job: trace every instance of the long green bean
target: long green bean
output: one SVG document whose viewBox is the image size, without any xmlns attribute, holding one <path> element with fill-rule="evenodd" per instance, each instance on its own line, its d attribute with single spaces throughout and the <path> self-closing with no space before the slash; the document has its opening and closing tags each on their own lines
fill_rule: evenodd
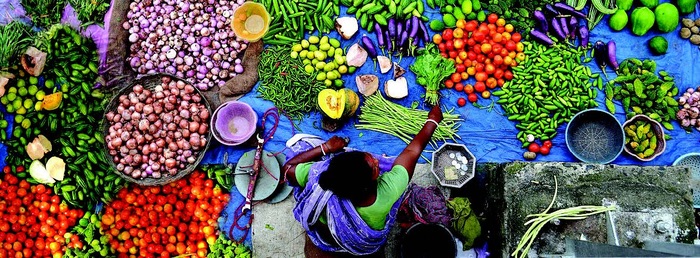
<svg viewBox="0 0 700 258">
<path fill-rule="evenodd" d="M 294 120 L 299 120 L 307 113 L 311 112 L 317 108 L 316 100 L 318 95 L 321 90 L 325 89 L 325 85 L 315 79 L 318 72 L 307 74 L 303 67 L 305 67 L 301 59 L 294 59 L 289 57 L 290 47 L 277 46 L 277 47 L 267 48 L 261 55 L 258 67 L 258 72 L 260 80 L 260 86 L 257 91 L 262 98 L 273 102 L 276 107 L 286 112 L 289 117 Z"/>
<path fill-rule="evenodd" d="M 370 130 L 388 134 L 395 136 L 407 144 L 412 140 L 412 135 L 416 135 L 422 128 L 428 116 L 428 111 L 407 108 L 389 101 L 379 94 L 375 94 L 366 98 L 361 110 L 359 117 L 359 122 L 354 126 L 358 129 Z M 436 149 L 438 141 L 455 140 L 458 138 L 457 131 L 462 120 L 458 114 L 452 114 L 452 111 L 447 111 L 443 116 L 445 117 L 436 130 L 431 139 L 431 145 Z"/>
</svg>

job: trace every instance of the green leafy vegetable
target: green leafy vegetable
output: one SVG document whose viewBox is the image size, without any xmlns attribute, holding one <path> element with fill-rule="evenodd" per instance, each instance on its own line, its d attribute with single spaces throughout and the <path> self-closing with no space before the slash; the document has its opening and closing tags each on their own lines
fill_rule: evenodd
<svg viewBox="0 0 700 258">
<path fill-rule="evenodd" d="M 425 49 L 419 52 L 419 55 L 413 65 L 410 66 L 410 70 L 416 74 L 416 80 L 418 83 L 426 88 L 425 102 L 431 105 L 437 105 L 439 96 L 437 91 L 441 88 L 443 79 L 453 74 L 456 70 L 454 62 L 441 56 L 437 48 L 434 44 L 428 44 Z"/>
<path fill-rule="evenodd" d="M 6 25 L 0 27 L 0 51 L 0 70 L 4 70 L 8 68 L 10 64 L 19 63 L 19 61 L 15 62 L 11 61 L 13 59 L 19 57 L 31 42 L 31 37 L 29 28 L 24 24 L 18 21 L 14 21 Z"/>
<path fill-rule="evenodd" d="M 209 258 L 232 257 L 241 258 L 247 258 L 251 257 L 251 251 L 242 244 L 237 244 L 231 240 L 227 240 L 224 236 L 224 234 L 219 234 L 219 236 L 214 244 L 209 244 L 210 253 L 206 256 Z"/>
<path fill-rule="evenodd" d="M 48 28 L 53 25 L 60 23 L 61 16 L 66 5 L 66 0 L 21 0 L 21 4 L 24 8 L 27 14 L 31 19 L 35 26 L 42 28 Z"/>
<path fill-rule="evenodd" d="M 109 1 L 105 0 L 67 0 L 70 4 L 75 10 L 78 16 L 77 18 L 81 21 L 81 26 L 86 27 L 92 24 L 97 24 L 101 26 L 103 25 L 104 16 L 108 9 L 110 5 Z"/>
</svg>

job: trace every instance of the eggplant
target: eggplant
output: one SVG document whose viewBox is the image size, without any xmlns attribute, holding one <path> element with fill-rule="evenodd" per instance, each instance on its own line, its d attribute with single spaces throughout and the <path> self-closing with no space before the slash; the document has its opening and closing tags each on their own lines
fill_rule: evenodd
<svg viewBox="0 0 700 258">
<path fill-rule="evenodd" d="M 586 25 L 581 25 L 580 27 L 579 25 L 578 32 L 579 37 L 581 40 L 581 46 L 586 47 L 588 46 L 589 40 L 589 31 Z"/>
<path fill-rule="evenodd" d="M 546 34 L 537 30 L 534 29 L 530 31 L 530 35 L 532 36 L 540 42 L 548 46 L 552 46 L 554 43 Z"/>
<path fill-rule="evenodd" d="M 538 24 L 539 31 L 545 33 L 548 31 L 549 27 L 548 22 L 546 17 L 542 11 L 536 10 L 535 12 L 534 10 L 533 16 L 535 17 Z"/>
<path fill-rule="evenodd" d="M 601 41 L 597 41 L 593 46 L 595 53 L 594 55 L 596 62 L 601 69 L 602 70 L 604 70 L 606 65 L 607 65 L 608 53 L 608 47 L 605 43 Z"/>
<path fill-rule="evenodd" d="M 376 23 L 375 22 L 374 26 L 377 39 L 377 43 L 379 48 L 383 51 L 385 47 L 386 43 L 383 31 L 380 24 Z"/>
<path fill-rule="evenodd" d="M 409 37 L 408 38 L 408 33 L 407 31 L 403 31 L 401 34 L 401 35 L 398 42 L 400 52 L 401 51 L 403 51 L 405 47 Z"/>
<path fill-rule="evenodd" d="M 556 17 L 551 19 L 551 29 L 557 38 L 561 39 L 565 39 L 566 38 L 566 34 L 564 33 L 560 24 L 557 20 L 557 18 Z"/>
<path fill-rule="evenodd" d="M 391 53 L 391 52 L 393 49 L 393 42 L 390 37 L 388 29 L 384 31 L 384 37 L 386 41 L 386 43 L 387 53 Z"/>
<path fill-rule="evenodd" d="M 364 48 L 372 59 L 376 59 L 377 55 L 377 51 L 375 46 L 371 39 L 365 34 L 363 34 L 361 41 Z"/>
<path fill-rule="evenodd" d="M 396 21 L 393 19 L 395 18 L 390 18 L 388 22 L 387 27 L 388 34 L 387 41 L 390 42 L 391 46 L 390 45 L 389 49 L 395 49 L 395 45 L 394 45 L 396 40 L 395 39 L 397 34 L 396 31 Z"/>
<path fill-rule="evenodd" d="M 567 13 L 577 17 L 585 19 L 586 17 L 586 15 L 581 12 L 576 10 L 575 8 L 568 5 L 560 2 L 553 5 L 554 9 L 555 9 L 562 13 Z"/>
<path fill-rule="evenodd" d="M 550 16 L 556 16 L 560 15 L 559 11 L 556 9 L 550 4 L 546 4 L 545 7 L 545 11 L 547 11 L 548 12 Z"/>
<path fill-rule="evenodd" d="M 607 60 L 612 69 L 616 71 L 618 70 L 619 66 L 616 56 L 616 44 L 614 40 L 610 40 L 607 44 Z"/>
<path fill-rule="evenodd" d="M 421 30 L 422 38 L 424 42 L 424 44 L 427 43 L 431 41 L 429 35 L 426 25 L 419 19 L 418 22 L 419 26 Z"/>
<path fill-rule="evenodd" d="M 412 16 L 411 21 L 411 29 L 409 34 L 409 38 L 412 39 L 418 40 L 416 37 L 418 33 L 419 27 L 419 20 L 417 16 Z"/>
<path fill-rule="evenodd" d="M 578 24 L 578 20 L 576 17 L 572 16 L 571 18 L 570 16 L 568 27 L 570 30 L 570 37 L 575 39 L 575 38 L 577 34 Z"/>
<path fill-rule="evenodd" d="M 569 26 L 568 28 L 568 23 L 569 23 L 567 18 L 566 17 L 563 17 L 559 18 L 559 24 L 561 27 L 564 37 L 565 38 L 569 37 L 570 33 Z"/>
</svg>

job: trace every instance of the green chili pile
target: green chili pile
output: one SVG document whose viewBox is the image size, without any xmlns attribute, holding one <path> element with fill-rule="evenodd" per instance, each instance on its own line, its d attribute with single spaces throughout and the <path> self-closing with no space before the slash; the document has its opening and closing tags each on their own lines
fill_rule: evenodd
<svg viewBox="0 0 700 258">
<path fill-rule="evenodd" d="M 30 34 L 30 29 L 24 24 L 18 21 L 14 21 L 3 26 L 0 26 L 0 50 L 0 70 L 7 69 L 12 64 L 17 64 L 20 59 L 12 60 L 20 56 L 32 40 Z"/>
<path fill-rule="evenodd" d="M 628 118 L 630 118 L 638 114 L 643 114 L 661 123 L 666 129 L 671 130 L 674 128 L 670 121 L 675 119 L 679 108 L 678 102 L 673 98 L 680 92 L 674 82 L 674 78 L 664 71 L 660 71 L 658 77 L 656 74 L 656 63 L 652 60 L 647 59 L 643 61 L 637 59 L 631 58 L 621 62 L 617 72 L 618 77 L 608 82 L 607 86 L 605 87 L 606 105 L 610 112 L 615 113 L 615 107 L 612 100 L 620 100 Z"/>
<path fill-rule="evenodd" d="M 263 38 L 264 43 L 272 45 L 287 45 L 296 43 L 303 39 L 305 31 L 312 32 L 318 29 L 318 36 L 328 33 L 335 28 L 334 17 L 340 14 L 339 0 L 316 0 L 300 1 L 278 0 L 254 0 L 264 5 L 272 20 L 270 24 L 276 24 L 282 26 L 272 26 Z"/>
<path fill-rule="evenodd" d="M 359 117 L 359 122 L 354 126 L 358 129 L 362 129 L 371 130 L 392 135 L 397 137 L 406 143 L 410 143 L 414 135 L 418 134 L 424 125 L 429 112 L 423 110 L 411 109 L 389 101 L 379 94 L 374 94 L 365 98 Z M 439 124 L 431 139 L 431 143 L 433 147 L 437 147 L 437 141 L 455 140 L 458 138 L 457 131 L 462 120 L 457 114 L 452 114 L 452 110 L 444 113 L 443 121 Z"/>
<path fill-rule="evenodd" d="M 583 61 L 590 61 L 590 56 L 581 61 L 587 54 L 587 50 L 580 48 L 572 48 L 566 44 L 555 44 L 551 49 L 538 43 L 524 42 L 526 58 L 520 65 L 512 68 L 514 76 L 513 80 L 506 82 L 500 90 L 492 94 L 501 98 L 496 102 L 502 105 L 509 119 L 520 123 L 515 126 L 520 130 L 517 137 L 523 144 L 523 148 L 528 146 L 527 135 L 532 135 L 543 141 L 553 139 L 557 133 L 556 129 L 562 124 L 569 121 L 578 112 L 598 105 L 595 101 L 598 92 L 591 87 L 595 85 L 602 89 L 602 79 L 591 82 L 589 78 L 600 78 L 598 74 L 592 74 L 589 68 L 583 65 Z"/>
<path fill-rule="evenodd" d="M 289 117 L 294 120 L 299 120 L 307 113 L 311 112 L 317 108 L 317 98 L 320 91 L 327 87 L 321 82 L 316 80 L 318 72 L 307 73 L 304 69 L 304 64 L 301 59 L 290 58 L 291 47 L 285 47 L 279 46 L 265 49 L 260 56 L 260 62 L 258 66 L 258 72 L 260 80 L 260 85 L 257 91 L 262 98 L 273 102 L 276 107 L 286 112 Z"/>
</svg>

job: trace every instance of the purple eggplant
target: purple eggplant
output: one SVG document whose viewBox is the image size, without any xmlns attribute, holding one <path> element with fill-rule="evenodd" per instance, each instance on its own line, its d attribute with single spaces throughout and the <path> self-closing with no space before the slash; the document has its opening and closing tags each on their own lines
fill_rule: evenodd
<svg viewBox="0 0 700 258">
<path fill-rule="evenodd" d="M 530 31 L 530 35 L 532 36 L 540 42 L 548 46 L 552 46 L 554 43 L 546 34 L 534 29 Z"/>
<path fill-rule="evenodd" d="M 541 32 L 545 33 L 548 31 L 549 27 L 548 22 L 546 17 L 542 11 L 536 10 L 533 14 L 538 24 L 538 28 Z"/>
<path fill-rule="evenodd" d="M 585 19 L 586 17 L 586 15 L 572 7 L 564 3 L 559 2 L 559 3 L 554 4 L 554 9 L 555 9 L 562 13 L 566 13 Z"/>
<path fill-rule="evenodd" d="M 421 32 L 421 35 L 424 42 L 424 44 L 429 42 L 431 41 L 429 35 L 427 28 L 423 22 L 419 19 L 418 22 Z"/>
<path fill-rule="evenodd" d="M 387 41 L 390 42 L 391 46 L 390 49 L 395 49 L 395 39 L 397 35 L 396 26 L 396 21 L 393 19 L 395 18 L 390 18 L 388 22 L 387 28 L 388 34 Z"/>
<path fill-rule="evenodd" d="M 391 52 L 393 49 L 393 42 L 389 35 L 389 33 L 388 29 L 384 31 L 384 37 L 386 41 L 386 43 L 387 53 L 391 53 Z"/>
<path fill-rule="evenodd" d="M 386 43 L 383 31 L 381 27 L 378 23 L 375 23 L 374 26 L 375 32 L 376 34 L 378 47 L 383 51 L 385 47 Z"/>
<path fill-rule="evenodd" d="M 614 40 L 610 40 L 607 44 L 607 59 L 608 63 L 614 71 L 618 70 L 619 65 L 616 56 L 616 44 Z"/>
<path fill-rule="evenodd" d="M 571 38 L 575 38 L 576 36 L 577 31 L 578 27 L 578 20 L 576 17 L 572 16 L 571 18 L 570 16 L 568 27 L 570 30 L 570 34 L 569 34 Z"/>
<path fill-rule="evenodd" d="M 562 40 L 566 38 L 566 35 L 563 30 L 560 23 L 558 21 L 556 17 L 554 18 L 552 18 L 550 23 L 552 32 L 554 33 L 557 38 L 562 39 Z"/>
<path fill-rule="evenodd" d="M 601 69 L 601 70 L 605 70 L 604 69 L 607 64 L 608 54 L 608 47 L 605 43 L 601 41 L 597 41 L 593 46 L 595 53 L 594 55 L 596 62 Z"/>
<path fill-rule="evenodd" d="M 545 7 L 545 11 L 547 11 L 548 12 L 550 16 L 556 16 L 560 15 L 559 11 L 556 9 L 550 4 L 546 4 Z"/>
<path fill-rule="evenodd" d="M 411 39 L 415 39 L 418 33 L 419 27 L 419 20 L 417 16 L 413 16 L 411 19 L 411 29 L 409 34 L 409 38 Z M 416 40 L 417 42 L 417 39 Z"/>
<path fill-rule="evenodd" d="M 581 25 L 578 29 L 578 33 L 579 37 L 581 40 L 581 46 L 586 47 L 588 46 L 589 40 L 589 31 L 586 25 Z"/>
<path fill-rule="evenodd" d="M 363 46 L 367 52 L 368 54 L 372 59 L 376 59 L 377 55 L 378 55 L 377 52 L 376 48 L 373 42 L 372 41 L 367 35 L 363 34 L 361 41 Z"/>
<path fill-rule="evenodd" d="M 570 31 L 568 25 L 568 20 L 566 17 L 562 17 L 557 21 L 559 21 L 559 25 L 561 26 L 562 31 L 565 38 L 569 37 L 570 33 Z"/>
<path fill-rule="evenodd" d="M 408 42 L 408 33 L 407 31 L 403 31 L 401 34 L 398 43 L 400 52 L 401 51 L 403 51 L 405 47 Z"/>
</svg>

